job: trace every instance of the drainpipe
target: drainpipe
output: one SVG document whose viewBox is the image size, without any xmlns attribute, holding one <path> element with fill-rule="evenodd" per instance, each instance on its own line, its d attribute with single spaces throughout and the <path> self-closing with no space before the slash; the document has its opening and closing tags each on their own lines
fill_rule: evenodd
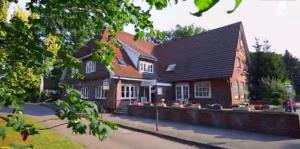
<svg viewBox="0 0 300 149">
<path fill-rule="evenodd" d="M 149 89 L 149 102 L 152 103 L 151 90 L 152 86 L 150 84 Z"/>
</svg>

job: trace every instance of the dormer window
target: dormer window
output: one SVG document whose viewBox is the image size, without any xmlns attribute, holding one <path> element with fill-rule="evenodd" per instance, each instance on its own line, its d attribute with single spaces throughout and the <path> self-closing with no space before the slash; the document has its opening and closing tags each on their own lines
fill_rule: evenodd
<svg viewBox="0 0 300 149">
<path fill-rule="evenodd" d="M 148 73 L 153 73 L 154 71 L 153 63 L 146 62 L 144 61 L 140 61 L 139 64 L 139 71 L 145 73 L 145 72 Z"/>
<path fill-rule="evenodd" d="M 91 73 L 96 71 L 96 63 L 92 61 L 88 61 L 87 63 L 86 61 L 86 73 Z"/>
<path fill-rule="evenodd" d="M 167 67 L 166 71 L 174 71 L 176 66 L 176 64 L 171 64 Z"/>
</svg>

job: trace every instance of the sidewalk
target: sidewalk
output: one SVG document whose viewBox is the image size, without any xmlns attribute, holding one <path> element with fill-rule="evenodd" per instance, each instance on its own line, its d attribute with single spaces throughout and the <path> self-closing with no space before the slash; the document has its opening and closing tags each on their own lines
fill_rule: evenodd
<svg viewBox="0 0 300 149">
<path fill-rule="evenodd" d="M 103 119 L 110 120 L 120 125 L 120 127 L 130 128 L 137 131 L 144 132 L 155 135 L 168 138 L 168 137 L 173 140 L 180 140 L 187 143 L 192 144 L 200 144 L 204 146 L 214 146 L 222 148 L 252 149 L 254 148 L 261 149 L 259 148 L 270 149 L 300 149 L 300 139 L 296 139 L 285 137 L 275 136 L 249 132 L 226 129 L 201 126 L 189 125 L 180 123 L 176 123 L 164 121 L 159 121 L 159 132 L 155 132 L 155 120 L 151 119 L 139 118 L 122 115 L 118 115 L 104 114 Z"/>
</svg>

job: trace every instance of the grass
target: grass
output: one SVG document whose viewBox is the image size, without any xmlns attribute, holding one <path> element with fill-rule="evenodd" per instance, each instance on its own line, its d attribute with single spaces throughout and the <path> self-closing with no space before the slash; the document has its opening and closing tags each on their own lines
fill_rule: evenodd
<svg viewBox="0 0 300 149">
<path fill-rule="evenodd" d="M 4 140 L 0 139 L 0 149 L 8 149 L 10 145 L 14 143 L 18 145 L 28 145 L 32 144 L 34 149 L 82 149 L 86 148 L 82 145 L 73 141 L 68 138 L 57 133 L 50 129 L 48 130 L 43 130 L 39 131 L 40 134 L 29 136 L 27 140 L 25 141 L 22 140 L 20 133 L 16 132 L 11 128 L 6 128 L 6 137 Z M 42 128 L 46 127 L 42 125 L 37 123 L 35 119 L 28 117 L 24 117 L 26 118 L 26 122 L 31 124 L 35 124 L 34 126 L 38 128 Z M 5 124 L 5 120 L 4 122 L 1 118 L 0 121 L 0 126 L 4 126 Z"/>
</svg>

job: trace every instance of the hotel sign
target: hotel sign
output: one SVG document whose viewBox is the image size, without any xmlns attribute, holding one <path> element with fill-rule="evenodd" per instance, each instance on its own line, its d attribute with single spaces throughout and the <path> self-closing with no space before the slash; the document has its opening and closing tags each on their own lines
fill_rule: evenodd
<svg viewBox="0 0 300 149">
<path fill-rule="evenodd" d="M 157 81 L 155 80 L 145 80 L 141 82 L 141 86 L 155 86 Z"/>
</svg>

